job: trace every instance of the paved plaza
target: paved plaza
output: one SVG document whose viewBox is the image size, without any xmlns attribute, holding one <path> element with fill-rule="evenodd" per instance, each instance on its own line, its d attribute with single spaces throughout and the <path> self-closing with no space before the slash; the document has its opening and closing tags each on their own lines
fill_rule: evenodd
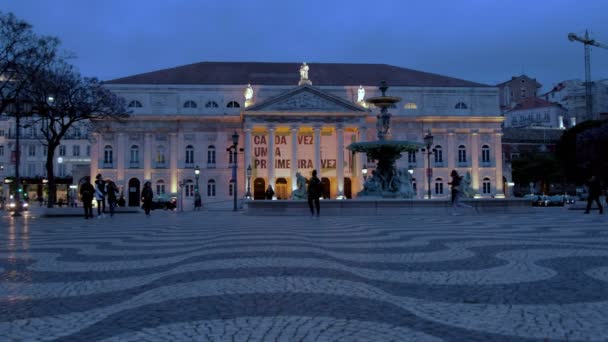
<svg viewBox="0 0 608 342">
<path fill-rule="evenodd" d="M 531 214 L 423 215 L 384 217 L 255 217 L 229 211 L 172 212 L 154 211 L 150 218 L 142 214 L 123 214 L 89 221 L 79 217 L 40 218 L 34 213 L 17 221 L 4 215 L 0 220 L 0 341 L 56 340 L 61 341 L 436 341 L 519 341 L 608 340 L 608 215 L 589 214 L 562 208 L 539 208 Z"/>
</svg>

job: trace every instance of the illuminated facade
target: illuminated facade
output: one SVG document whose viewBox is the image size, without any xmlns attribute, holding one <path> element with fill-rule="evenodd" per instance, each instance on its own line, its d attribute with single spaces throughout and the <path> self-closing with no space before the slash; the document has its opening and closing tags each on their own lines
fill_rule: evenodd
<svg viewBox="0 0 608 342">
<path fill-rule="evenodd" d="M 305 66 L 295 63 L 223 63 L 205 62 L 108 81 L 107 87 L 127 100 L 132 116 L 124 123 L 100 123 L 98 133 L 94 134 L 91 156 L 91 175 L 101 174 L 116 181 L 123 190 L 129 205 L 139 205 L 139 194 L 144 181 L 151 181 L 154 192 L 175 195 L 182 189 L 186 209 L 192 203 L 197 185 L 193 168 L 200 166 L 199 190 L 205 204 L 229 205 L 234 190 L 243 198 L 248 182 L 246 168 L 251 165 L 251 193 L 258 200 L 268 185 L 272 184 L 277 199 L 288 199 L 295 186 L 296 172 L 308 177 L 313 169 L 319 170 L 326 198 L 355 198 L 363 183 L 362 167 L 374 167 L 364 156 L 351 154 L 346 148 L 351 142 L 376 139 L 376 108 L 370 108 L 360 99 L 380 95 L 377 87 L 381 80 L 386 80 L 390 87 L 387 94 L 404 99 L 392 111 L 392 139 L 422 142 L 424 134 L 430 131 L 434 136 L 432 192 L 435 197 L 449 197 L 449 174 L 452 169 L 472 175 L 473 187 L 481 197 L 502 196 L 503 190 L 500 113 L 497 88 L 462 80 L 381 64 L 344 64 L 310 63 Z M 404 155 L 398 162 L 398 167 L 412 169 L 418 197 L 423 198 L 427 188 L 425 151 Z M 230 148 L 234 131 L 239 134 L 238 189 L 232 187 Z"/>
</svg>

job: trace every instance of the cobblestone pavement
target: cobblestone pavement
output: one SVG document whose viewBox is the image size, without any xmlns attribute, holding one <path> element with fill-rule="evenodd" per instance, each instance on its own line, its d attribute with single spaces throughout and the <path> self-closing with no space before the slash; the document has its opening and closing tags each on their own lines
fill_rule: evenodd
<svg viewBox="0 0 608 342">
<path fill-rule="evenodd" d="M 25 217 L 16 221 L 7 217 L 0 218 L 0 340 L 119 341 L 436 341 L 501 341 L 608 340 L 608 215 L 588 215 L 559 208 L 541 208 L 535 213 L 511 215 L 414 215 L 407 217 L 254 217 L 228 211 L 209 211 L 178 213 L 155 211 L 149 218 L 139 214 L 124 214 L 97 220 Z"/>
</svg>

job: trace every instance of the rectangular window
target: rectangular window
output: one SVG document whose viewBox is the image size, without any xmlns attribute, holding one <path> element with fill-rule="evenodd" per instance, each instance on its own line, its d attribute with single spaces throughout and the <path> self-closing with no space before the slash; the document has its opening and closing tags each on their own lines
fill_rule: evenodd
<svg viewBox="0 0 608 342">
<path fill-rule="evenodd" d="M 439 182 L 436 182 L 435 185 L 435 194 L 443 194 L 443 183 Z"/>
<path fill-rule="evenodd" d="M 190 197 L 194 196 L 194 189 L 195 187 L 193 183 L 187 183 L 185 187 L 185 193 L 186 197 Z"/>
<path fill-rule="evenodd" d="M 5 134 L 5 133 L 4 129 L 0 129 L 0 137 L 4 136 Z"/>
<path fill-rule="evenodd" d="M 89 157 L 90 155 L 91 150 L 91 146 L 89 145 L 87 145 L 86 148 L 86 156 Z"/>
<path fill-rule="evenodd" d="M 28 167 L 27 172 L 28 177 L 35 177 L 36 175 L 36 165 L 34 164 L 28 164 L 27 167 Z"/>
<path fill-rule="evenodd" d="M 59 156 L 65 156 L 66 154 L 66 146 L 64 145 L 60 145 L 59 148 Z"/>
<path fill-rule="evenodd" d="M 159 183 L 156 186 L 156 194 L 159 195 L 165 194 L 165 184 Z"/>
<path fill-rule="evenodd" d="M 29 145 L 28 148 L 28 156 L 32 157 L 36 155 L 36 146 L 34 145 Z"/>
<path fill-rule="evenodd" d="M 190 164 L 194 163 L 194 151 L 192 150 L 186 150 L 186 163 L 188 164 Z"/>
<path fill-rule="evenodd" d="M 73 156 L 80 156 L 80 146 L 78 145 L 73 145 L 73 150 L 72 152 Z"/>
<path fill-rule="evenodd" d="M 415 164 L 416 162 L 416 151 L 408 151 L 408 163 Z"/>
<path fill-rule="evenodd" d="M 58 164 L 58 176 L 63 177 L 65 177 L 67 173 L 66 170 L 66 165 L 64 164 Z"/>
<path fill-rule="evenodd" d="M 4 156 L 4 145 L 0 145 L 0 156 Z"/>
</svg>

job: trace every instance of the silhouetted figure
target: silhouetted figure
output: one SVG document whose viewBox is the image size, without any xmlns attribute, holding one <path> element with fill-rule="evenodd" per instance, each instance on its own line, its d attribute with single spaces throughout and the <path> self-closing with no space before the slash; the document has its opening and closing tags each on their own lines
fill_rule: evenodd
<svg viewBox="0 0 608 342">
<path fill-rule="evenodd" d="M 320 217 L 320 203 L 319 199 L 322 193 L 321 181 L 317 176 L 317 170 L 312 170 L 312 176 L 309 181 L 308 188 L 308 203 L 311 213 L 311 215 L 315 216 L 315 207 L 316 209 L 316 215 Z M 314 207 L 312 206 L 314 201 Z"/>
<path fill-rule="evenodd" d="M 150 182 L 146 182 L 142 191 L 142 197 L 143 207 L 146 215 L 149 216 L 152 205 L 153 195 L 154 197 L 153 191 L 151 187 L 151 183 Z"/>
<path fill-rule="evenodd" d="M 92 203 L 94 196 L 95 189 L 91 183 L 89 178 L 87 177 L 84 182 L 80 187 L 80 192 L 81 200 L 83 204 L 85 216 L 83 217 L 86 219 L 93 218 Z"/>
<path fill-rule="evenodd" d="M 599 198 L 601 194 L 601 186 L 599 180 L 596 176 L 592 176 L 588 182 L 588 186 L 589 192 L 587 200 L 587 205 L 586 209 L 585 214 L 589 214 L 593 200 L 597 203 L 599 210 L 599 214 L 603 214 L 603 208 L 601 202 Z"/>
</svg>

